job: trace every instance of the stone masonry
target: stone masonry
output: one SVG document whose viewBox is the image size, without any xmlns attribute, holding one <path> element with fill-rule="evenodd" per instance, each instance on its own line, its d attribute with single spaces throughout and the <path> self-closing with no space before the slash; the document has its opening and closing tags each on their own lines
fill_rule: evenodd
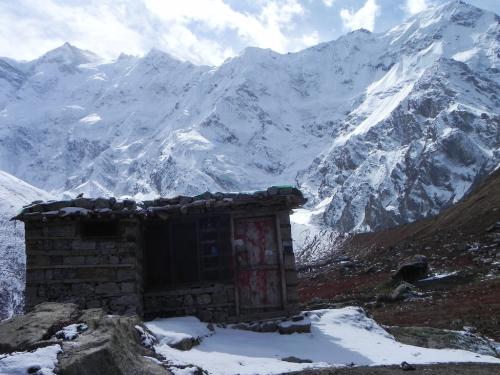
<svg viewBox="0 0 500 375">
<path fill-rule="evenodd" d="M 43 222 L 29 221 L 25 222 L 27 262 L 26 287 L 26 309 L 29 310 L 38 303 L 45 301 L 70 301 L 76 303 L 83 308 L 101 308 L 121 314 L 142 314 L 142 281 L 141 260 L 142 256 L 140 222 L 136 219 L 121 219 L 118 224 L 118 236 L 111 238 L 83 238 L 80 232 L 80 218 L 67 218 Z"/>
</svg>

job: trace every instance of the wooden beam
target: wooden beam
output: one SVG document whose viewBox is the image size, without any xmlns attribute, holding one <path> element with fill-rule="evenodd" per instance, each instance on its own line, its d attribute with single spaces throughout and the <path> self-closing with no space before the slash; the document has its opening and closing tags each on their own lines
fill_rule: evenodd
<svg viewBox="0 0 500 375">
<path fill-rule="evenodd" d="M 55 265 L 41 266 L 37 266 L 27 267 L 26 271 L 39 270 L 62 269 L 73 269 L 84 268 L 88 269 L 89 268 L 136 268 L 136 264 L 100 264 L 96 265 Z"/>
<path fill-rule="evenodd" d="M 233 213 L 230 216 L 230 227 L 231 245 L 233 257 L 233 268 L 234 288 L 235 306 L 236 316 L 239 317 L 240 315 L 240 308 L 239 293 L 238 286 L 239 268 L 237 256 L 235 247 L 235 243 L 234 230 L 235 230 Z"/>
<path fill-rule="evenodd" d="M 282 243 L 281 232 L 279 214 L 275 214 L 276 229 L 277 243 L 278 251 L 279 267 L 281 283 L 282 297 L 282 305 L 283 309 L 287 310 L 287 302 L 286 281 L 283 254 L 283 245 Z"/>
</svg>

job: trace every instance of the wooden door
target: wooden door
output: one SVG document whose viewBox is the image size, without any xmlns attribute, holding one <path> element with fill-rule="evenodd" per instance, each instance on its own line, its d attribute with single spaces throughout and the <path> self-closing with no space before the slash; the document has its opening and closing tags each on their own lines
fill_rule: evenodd
<svg viewBox="0 0 500 375">
<path fill-rule="evenodd" d="M 237 267 L 237 285 L 238 289 L 240 313 L 245 314 L 258 310 L 264 311 L 273 308 L 282 308 L 282 302 L 280 276 L 280 267 L 276 229 L 276 217 L 237 218 L 234 223 L 234 239 Z"/>
</svg>

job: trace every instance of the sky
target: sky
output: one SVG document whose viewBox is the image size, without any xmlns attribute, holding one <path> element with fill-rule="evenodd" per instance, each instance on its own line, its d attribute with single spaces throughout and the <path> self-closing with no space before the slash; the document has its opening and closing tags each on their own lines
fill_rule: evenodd
<svg viewBox="0 0 500 375">
<path fill-rule="evenodd" d="M 294 52 L 319 43 L 335 39 L 349 31 L 362 28 L 375 32 L 382 32 L 402 22 L 408 17 L 445 0 L 0 0 L 0 56 L 23 60 L 31 60 L 67 42 L 80 48 L 89 50 L 107 59 L 116 58 L 120 53 L 143 55 L 153 48 L 164 51 L 179 59 L 201 65 L 219 65 L 226 59 L 239 54 L 246 46 L 268 48 L 281 53 Z M 471 4 L 500 14 L 500 0 L 468 0 Z"/>
</svg>

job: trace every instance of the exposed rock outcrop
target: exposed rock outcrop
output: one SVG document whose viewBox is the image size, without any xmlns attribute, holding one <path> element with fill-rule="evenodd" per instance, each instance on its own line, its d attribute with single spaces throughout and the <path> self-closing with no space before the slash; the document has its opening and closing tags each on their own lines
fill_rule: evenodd
<svg viewBox="0 0 500 375">
<path fill-rule="evenodd" d="M 0 323 L 0 354 L 9 353 L 16 351 L 27 351 L 35 349 L 39 347 L 50 345 L 54 343 L 52 336 L 64 326 L 73 323 L 79 314 L 76 305 L 71 303 L 63 304 L 48 302 L 36 306 L 31 312 Z"/>
<path fill-rule="evenodd" d="M 42 303 L 25 315 L 13 318 L 0 324 L 0 353 L 8 353 L 33 350 L 40 347 L 57 344 L 61 345 L 62 351 L 58 357 L 58 364 L 56 370 L 65 375 L 114 375 L 151 374 L 156 375 L 172 373 L 161 365 L 156 360 L 157 354 L 146 346 L 143 339 L 144 332 L 149 332 L 136 316 L 126 317 L 106 314 L 102 309 L 91 309 L 80 311 L 75 304 L 67 303 Z M 80 327 L 85 326 L 85 330 L 76 330 L 75 336 L 56 335 L 62 328 L 76 324 Z"/>
<path fill-rule="evenodd" d="M 447 348 L 467 350 L 481 354 L 495 356 L 500 356 L 499 350 L 496 346 L 495 342 L 466 331 L 456 331 L 440 329 L 428 327 L 400 327 L 394 326 L 392 327 L 385 327 L 387 331 L 393 335 L 397 340 L 405 344 L 437 349 L 443 349 Z"/>
</svg>

